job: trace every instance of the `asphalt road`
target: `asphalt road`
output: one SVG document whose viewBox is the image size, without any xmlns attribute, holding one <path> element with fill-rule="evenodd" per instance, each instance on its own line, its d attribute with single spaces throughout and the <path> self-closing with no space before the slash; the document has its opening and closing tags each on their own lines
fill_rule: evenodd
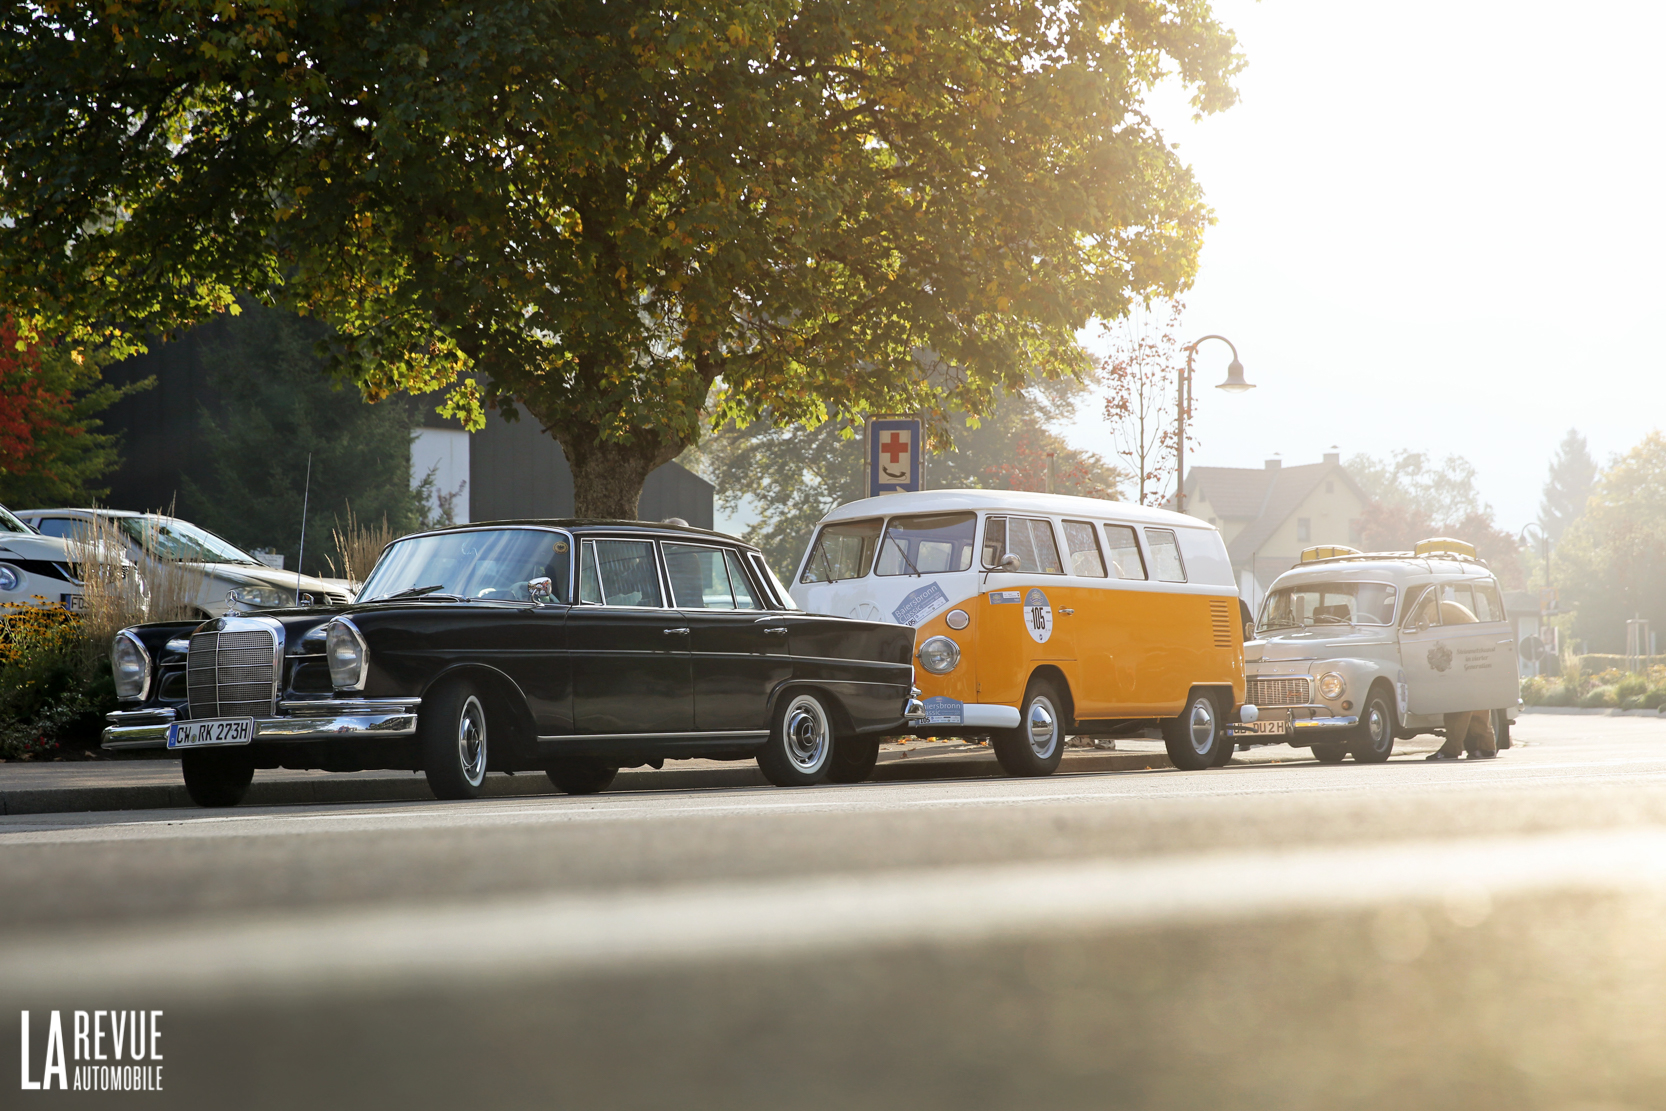
<svg viewBox="0 0 1666 1111">
<path fill-rule="evenodd" d="M 31 1009 L 37 1059 L 47 1010 L 161 1009 L 166 1090 L 160 1095 L 26 1093 L 0 1074 L 4 1106 L 143 1099 L 152 1106 L 330 1106 L 628 1108 L 1514 1108 L 1592 1111 L 1666 1106 L 1666 720 L 1531 716 L 1517 724 L 1518 746 L 1492 762 L 1425 763 L 1426 743 L 1382 766 L 1255 763 L 1215 770 L 565 798 L 0 818 L 0 1031 L 16 1045 L 20 1009 Z"/>
</svg>

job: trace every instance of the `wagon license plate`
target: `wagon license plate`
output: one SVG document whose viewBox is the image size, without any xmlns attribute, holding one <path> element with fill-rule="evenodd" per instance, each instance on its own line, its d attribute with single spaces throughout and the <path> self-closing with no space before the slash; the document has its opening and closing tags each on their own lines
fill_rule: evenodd
<svg viewBox="0 0 1666 1111">
<path fill-rule="evenodd" d="M 60 598 L 61 604 L 67 609 L 78 612 L 85 611 L 85 599 L 83 594 L 69 593 L 61 593 Z"/>
<path fill-rule="evenodd" d="M 170 726 L 166 746 L 171 749 L 250 744 L 255 733 L 253 718 L 235 719 L 220 719 L 174 723 Z"/>
<path fill-rule="evenodd" d="M 1250 723 L 1244 723 L 1244 727 L 1251 733 L 1260 734 L 1276 734 L 1281 735 L 1290 732 L 1290 723 L 1284 720 L 1260 720 Z"/>
</svg>

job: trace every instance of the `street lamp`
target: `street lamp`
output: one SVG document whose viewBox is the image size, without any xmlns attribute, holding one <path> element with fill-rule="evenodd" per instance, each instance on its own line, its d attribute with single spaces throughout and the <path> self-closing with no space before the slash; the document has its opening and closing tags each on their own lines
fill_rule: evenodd
<svg viewBox="0 0 1666 1111">
<path fill-rule="evenodd" d="M 1184 445 L 1186 414 L 1192 391 L 1193 361 L 1197 347 L 1208 340 L 1218 340 L 1227 344 L 1233 352 L 1226 379 L 1215 388 L 1232 393 L 1242 393 L 1254 388 L 1254 384 L 1247 382 L 1244 377 L 1244 369 L 1234 345 L 1223 336 L 1211 334 L 1200 338 L 1184 348 L 1187 354 L 1186 368 L 1180 380 L 1178 395 L 1178 416 L 1176 509 L 1184 514 Z"/>
</svg>

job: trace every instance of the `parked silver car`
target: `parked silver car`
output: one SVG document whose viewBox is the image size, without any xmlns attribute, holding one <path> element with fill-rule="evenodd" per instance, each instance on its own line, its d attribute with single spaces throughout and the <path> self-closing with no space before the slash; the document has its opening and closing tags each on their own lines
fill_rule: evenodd
<svg viewBox="0 0 1666 1111">
<path fill-rule="evenodd" d="M 219 617 L 231 610 L 275 609 L 299 605 L 334 605 L 350 603 L 355 595 L 345 584 L 265 566 L 247 552 L 214 533 L 179 518 L 159 514 L 107 509 L 68 508 L 27 510 L 16 515 L 59 544 L 88 535 L 92 520 L 102 517 L 107 526 L 120 535 L 130 555 L 154 582 L 163 577 L 152 573 L 163 560 L 187 571 L 185 592 L 200 617 Z"/>
<path fill-rule="evenodd" d="M 38 534 L 18 516 L 0 505 L 0 604 L 24 604 L 57 603 L 74 610 L 82 609 L 84 601 L 83 586 L 74 567 L 74 555 L 63 538 Z"/>
</svg>

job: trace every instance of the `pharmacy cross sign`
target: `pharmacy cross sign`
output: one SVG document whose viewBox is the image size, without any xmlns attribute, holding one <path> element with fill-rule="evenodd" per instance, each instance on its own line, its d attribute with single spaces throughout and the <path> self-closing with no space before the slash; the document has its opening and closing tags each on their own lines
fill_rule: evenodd
<svg viewBox="0 0 1666 1111">
<path fill-rule="evenodd" d="M 922 424 L 918 418 L 880 417 L 869 420 L 867 432 L 869 496 L 901 491 L 914 491 L 922 488 Z"/>
</svg>

